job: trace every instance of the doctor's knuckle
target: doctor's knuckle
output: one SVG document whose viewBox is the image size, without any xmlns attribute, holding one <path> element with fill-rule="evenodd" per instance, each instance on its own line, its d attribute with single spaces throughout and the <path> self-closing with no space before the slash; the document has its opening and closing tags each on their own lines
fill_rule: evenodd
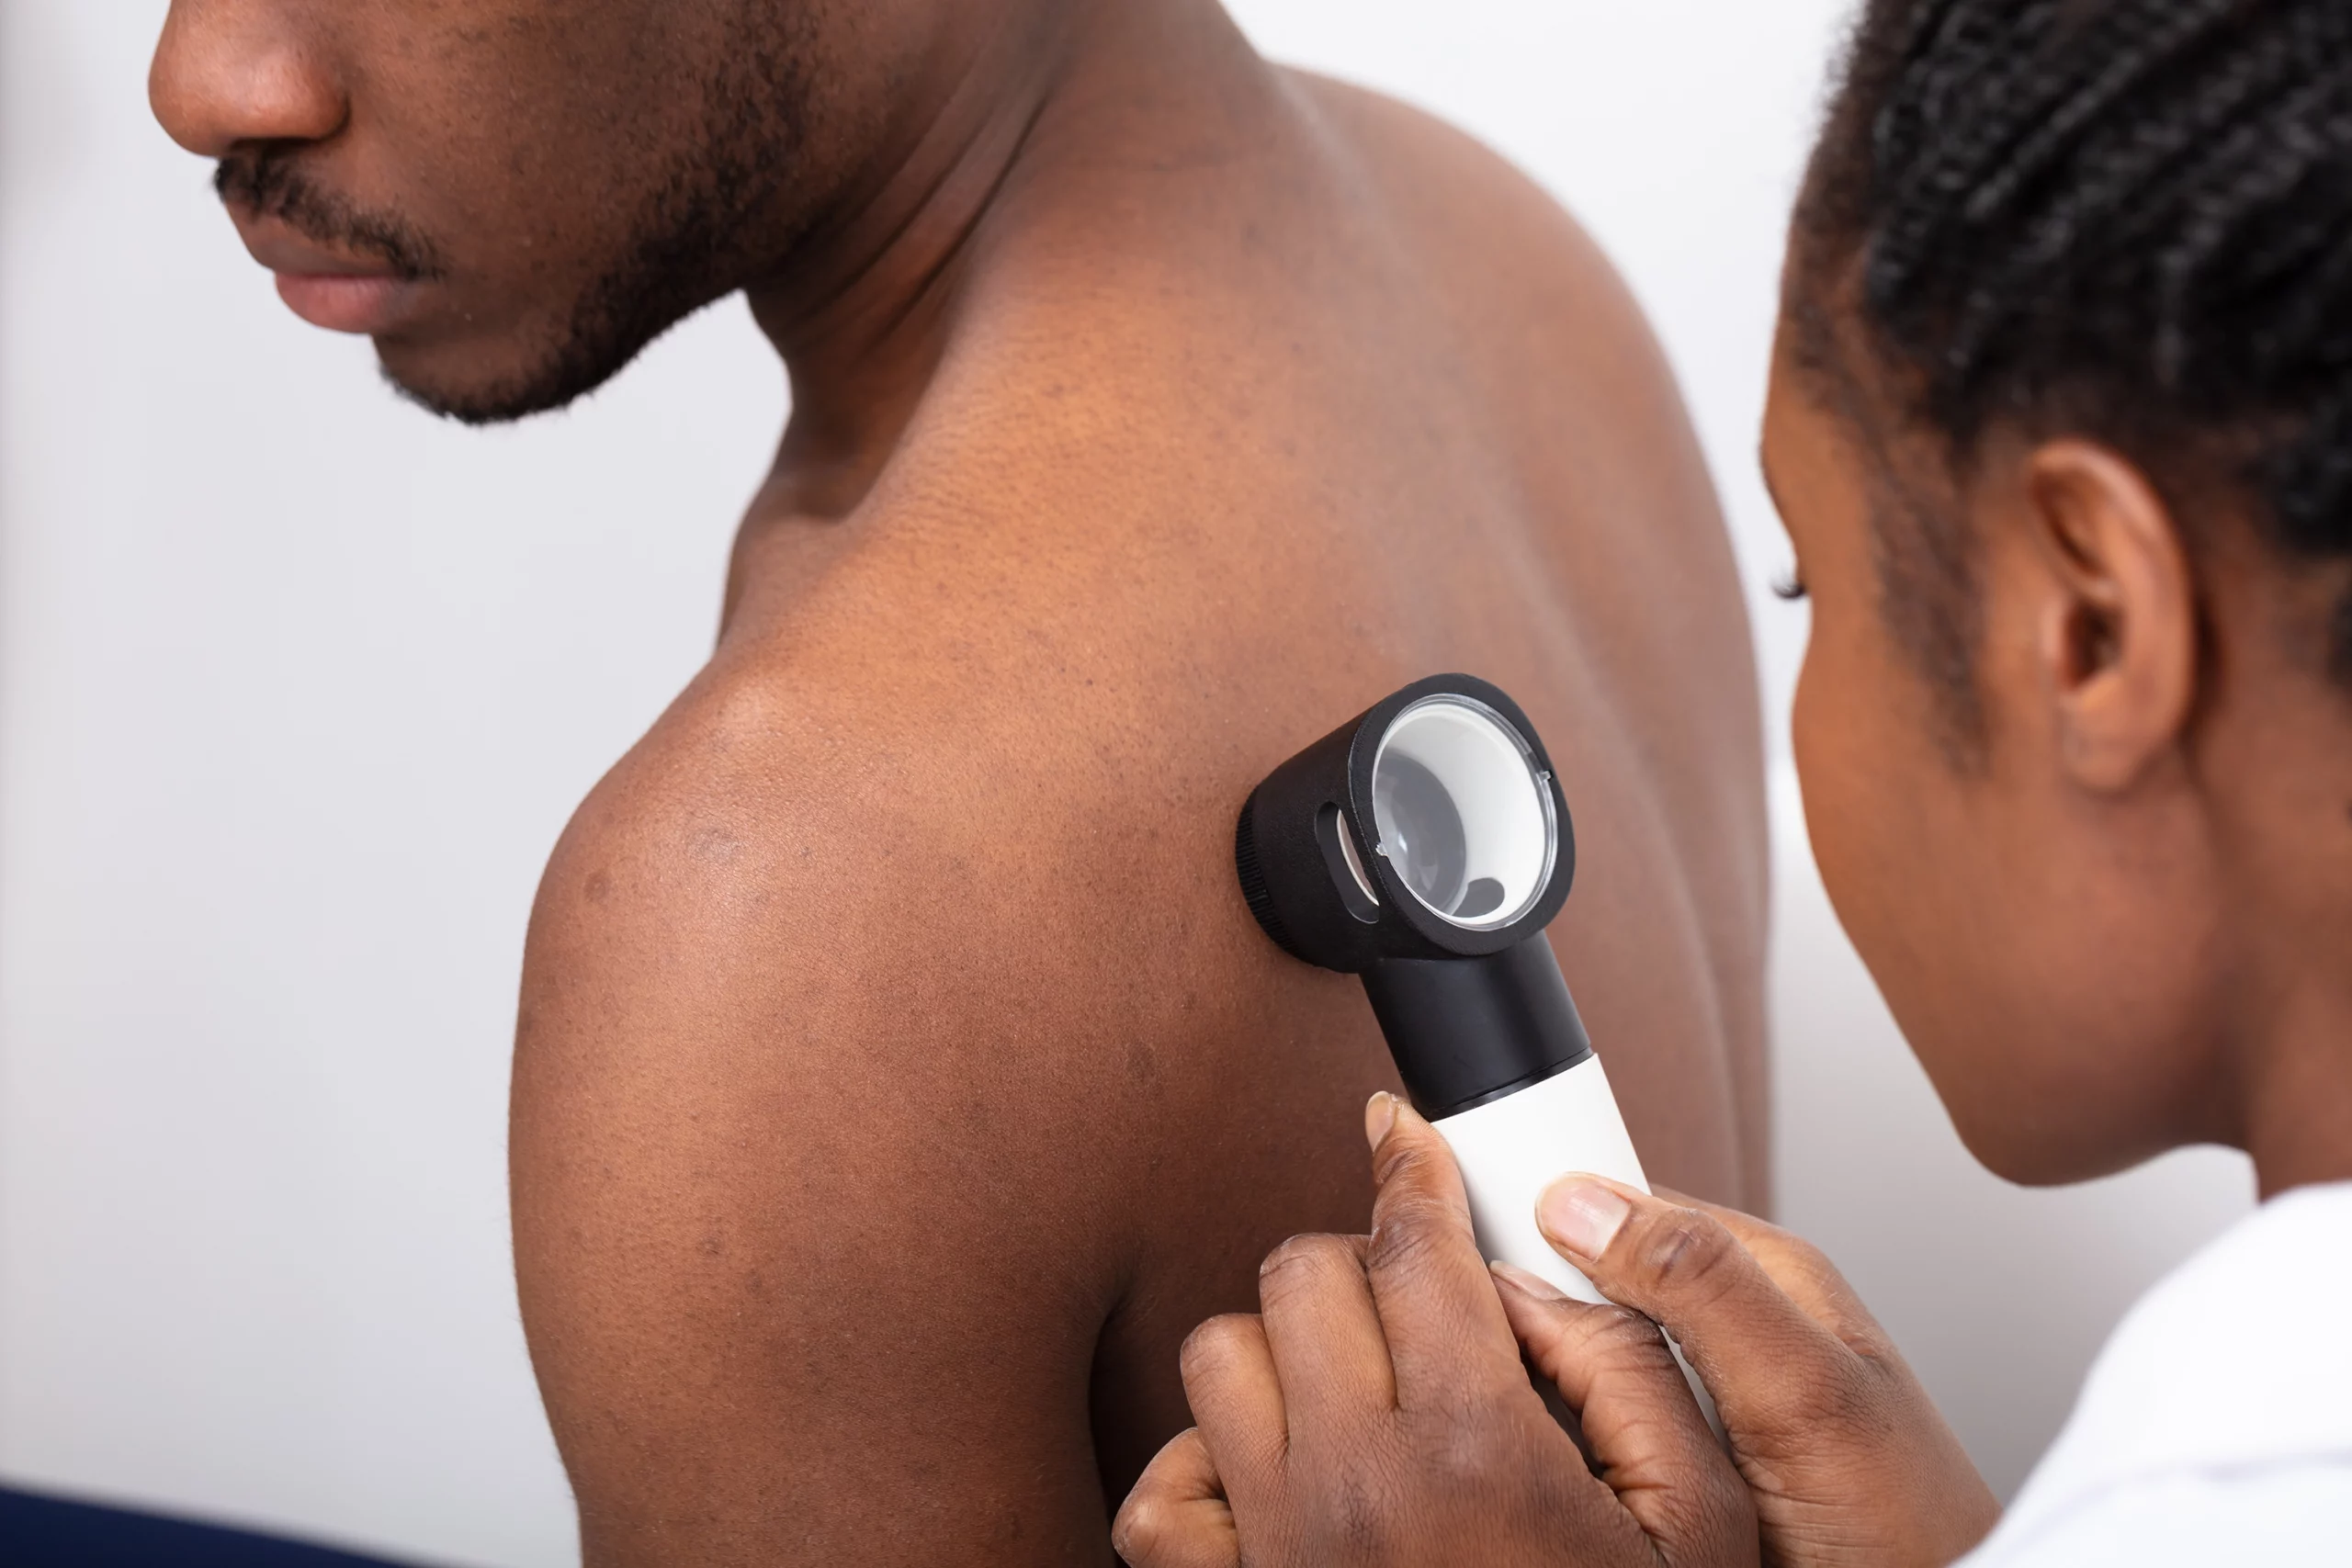
<svg viewBox="0 0 2352 1568">
<path fill-rule="evenodd" d="M 1415 1137 L 1392 1134 L 1376 1152 L 1374 1173 L 1378 1185 L 1385 1192 L 1400 1185 L 1417 1186 L 1427 1182 L 1433 1175 L 1434 1166 L 1430 1151 Z"/>
<path fill-rule="evenodd" d="M 1121 1507 L 1113 1523 L 1112 1542 L 1114 1551 L 1132 1564 L 1145 1562 L 1161 1545 L 1166 1533 L 1167 1513 L 1159 1498 L 1153 1495 L 1156 1481 L 1148 1475 Z"/>
<path fill-rule="evenodd" d="M 1799 1355 L 1784 1358 L 1775 1381 L 1777 1397 L 1759 1411 L 1770 1427 L 1805 1434 L 1811 1443 L 1872 1444 L 1883 1435 L 1892 1436 L 1883 1398 L 1873 1378 L 1853 1364 Z"/>
<path fill-rule="evenodd" d="M 1613 1303 L 1606 1303 L 1591 1309 L 1589 1315 L 1594 1325 L 1592 1332 L 1596 1340 L 1606 1345 L 1615 1345 L 1656 1339 L 1658 1336 L 1655 1324 L 1645 1315 L 1634 1309 Z"/>
<path fill-rule="evenodd" d="M 1678 1208 L 1654 1220 L 1640 1236 L 1636 1256 L 1637 1269 L 1659 1288 L 1666 1291 L 1685 1290 L 1720 1277 L 1736 1244 L 1721 1224 L 1694 1210 Z"/>
<path fill-rule="evenodd" d="M 1801 1278 L 1817 1284 L 1828 1286 L 1844 1286 L 1843 1279 L 1826 1253 L 1813 1243 L 1793 1235 L 1784 1235 L 1777 1239 L 1788 1266 Z"/>
<path fill-rule="evenodd" d="M 1852 1290 L 1828 1255 L 1811 1243 L 1791 1238 L 1781 1249 L 1779 1266 L 1817 1299 L 1825 1299 L 1844 1316 L 1844 1308 L 1854 1303 Z"/>
<path fill-rule="evenodd" d="M 1188 1335 L 1180 1350 L 1180 1370 L 1188 1388 L 1198 1381 L 1214 1380 L 1234 1365 L 1246 1339 L 1258 1332 L 1256 1319 L 1247 1314 L 1228 1314 L 1206 1319 Z"/>
<path fill-rule="evenodd" d="M 1268 1307 L 1312 1297 L 1345 1281 L 1350 1274 L 1361 1277 L 1363 1266 L 1353 1247 L 1346 1238 L 1325 1235 L 1295 1236 L 1270 1253 L 1261 1267 L 1260 1284 L 1261 1303 Z"/>
<path fill-rule="evenodd" d="M 1410 1270 L 1439 1253 L 1455 1239 L 1457 1228 L 1452 1208 L 1435 1194 L 1413 1194 L 1384 1203 L 1368 1243 L 1367 1260 L 1373 1267 L 1388 1270 Z"/>
<path fill-rule="evenodd" d="M 1632 1309 L 1611 1305 L 1596 1321 L 1590 1343 L 1595 1355 L 1614 1362 L 1639 1364 L 1660 1359 L 1672 1362 L 1661 1331 L 1650 1318 Z"/>
</svg>

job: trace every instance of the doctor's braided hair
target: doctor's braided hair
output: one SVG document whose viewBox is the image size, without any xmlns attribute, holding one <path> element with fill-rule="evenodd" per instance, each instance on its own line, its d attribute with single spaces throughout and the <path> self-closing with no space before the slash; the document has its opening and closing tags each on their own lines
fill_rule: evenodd
<svg viewBox="0 0 2352 1568">
<path fill-rule="evenodd" d="M 1825 305 L 1835 291 L 1858 313 L 1868 360 L 1888 372 L 1902 415 L 1934 431 L 1956 473 L 1996 425 L 2039 439 L 2072 433 L 2108 444 L 2138 464 L 2169 498 L 2197 543 L 2183 501 L 2220 486 L 2255 512 L 2270 543 L 2291 561 L 2321 569 L 2352 562 L 2352 0 L 1865 0 L 1798 212 L 1794 315 L 1801 355 L 1816 367 L 1842 364 Z M 1897 635 L 1972 728 L 1975 615 L 1969 547 L 1958 521 L 1899 501 L 1876 523 L 1883 592 Z M 2327 662 L 2335 677 L 2352 682 L 2352 595 L 2328 626 Z"/>
</svg>

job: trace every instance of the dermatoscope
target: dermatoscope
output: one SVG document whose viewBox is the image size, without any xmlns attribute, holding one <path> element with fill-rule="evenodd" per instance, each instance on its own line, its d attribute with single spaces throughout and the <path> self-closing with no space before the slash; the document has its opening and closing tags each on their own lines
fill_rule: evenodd
<svg viewBox="0 0 2352 1568">
<path fill-rule="evenodd" d="M 1236 863 L 1243 893 L 1261 927 L 1294 958 L 1360 976 L 1412 1104 L 1444 1135 L 1459 1164 L 1484 1256 L 1526 1269 L 1585 1302 L 1604 1300 L 1588 1279 L 1547 1245 L 1533 1217 L 1538 1194 L 1560 1175 L 1582 1171 L 1649 1190 L 1640 1162 L 1544 932 L 1569 893 L 1576 859 L 1572 820 L 1554 768 L 1526 715 L 1498 688 L 1453 673 L 1417 681 L 1281 764 L 1250 795 L 1237 823 Z M 1715 1413 L 1692 1379 L 1712 1423 Z"/>
</svg>

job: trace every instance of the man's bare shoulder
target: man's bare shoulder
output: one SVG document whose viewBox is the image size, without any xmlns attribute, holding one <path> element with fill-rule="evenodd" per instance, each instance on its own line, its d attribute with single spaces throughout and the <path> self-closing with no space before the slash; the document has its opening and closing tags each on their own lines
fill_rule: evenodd
<svg viewBox="0 0 2352 1568">
<path fill-rule="evenodd" d="M 742 1530 L 746 1554 L 785 1517 L 811 1539 L 874 1540 L 875 1561 L 904 1560 L 871 1531 L 873 1499 L 932 1496 L 978 1516 L 940 1524 L 978 1561 L 1048 1561 L 1101 1529 L 1088 1369 L 1132 1263 L 1124 1247 L 1167 1119 L 1196 1111 L 1170 1053 L 1184 1008 L 1161 996 L 1178 952 L 1197 958 L 1225 937 L 1150 929 L 1185 906 L 1184 889 L 1123 885 L 1104 836 L 1131 833 L 1163 872 L 1148 785 L 1124 820 L 1096 811 L 1105 763 L 1051 750 L 982 682 L 960 700 L 894 660 L 865 671 L 838 647 L 800 653 L 756 645 L 723 654 L 585 803 L 549 863 L 531 931 L 515 1069 L 514 1175 L 518 1269 L 537 1361 L 567 1458 L 610 1538 L 717 1541 L 695 1532 Z M 1209 1006 L 1188 1010 L 1205 1055 L 1226 1035 Z"/>
<path fill-rule="evenodd" d="M 1116 1006 L 1120 980 L 1100 959 L 1126 942 L 1144 946 L 1148 908 L 1167 901 L 1115 886 L 1117 858 L 1102 853 L 1101 829 L 1119 801 L 1148 842 L 1176 784 L 1125 776 L 1146 750 L 1122 739 L 1112 704 L 1090 715 L 1028 708 L 1010 675 L 948 680 L 942 666 L 960 641 L 972 663 L 985 663 L 945 605 L 935 604 L 929 649 L 899 642 L 882 658 L 855 643 L 725 650 L 583 804 L 550 861 L 534 919 L 525 1044 L 531 1047 L 550 1016 L 641 983 L 647 1006 L 695 1010 L 715 1032 L 692 1048 L 726 1058 L 726 1090 L 741 1097 L 788 1087 L 804 1098 L 889 1073 L 895 1099 L 968 1094 L 980 1031 L 992 1068 L 1009 1077 L 1068 1050 L 1066 1004 Z"/>
<path fill-rule="evenodd" d="M 1599 308 L 1635 323 L 1641 318 L 1610 262 L 1570 211 L 1524 171 L 1474 136 L 1426 110 L 1360 85 L 1303 72 L 1287 73 L 1301 99 L 1351 152 L 1384 202 L 1396 214 L 1408 243 L 1438 248 L 1447 260 L 1476 267 L 1496 284 L 1517 285 L 1578 316 Z"/>
</svg>

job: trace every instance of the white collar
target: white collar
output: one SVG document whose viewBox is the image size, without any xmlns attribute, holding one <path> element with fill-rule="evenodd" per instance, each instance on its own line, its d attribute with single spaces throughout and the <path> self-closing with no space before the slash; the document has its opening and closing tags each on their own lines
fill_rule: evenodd
<svg viewBox="0 0 2352 1568">
<path fill-rule="evenodd" d="M 2016 1541 L 2091 1496 L 2124 1483 L 2161 1473 L 2220 1473 L 2320 1459 L 2352 1460 L 2352 1181 L 2291 1190 L 2268 1201 L 2188 1259 L 2134 1304 L 2095 1361 L 2074 1413 L 2001 1524 L 1993 1541 Z"/>
</svg>

